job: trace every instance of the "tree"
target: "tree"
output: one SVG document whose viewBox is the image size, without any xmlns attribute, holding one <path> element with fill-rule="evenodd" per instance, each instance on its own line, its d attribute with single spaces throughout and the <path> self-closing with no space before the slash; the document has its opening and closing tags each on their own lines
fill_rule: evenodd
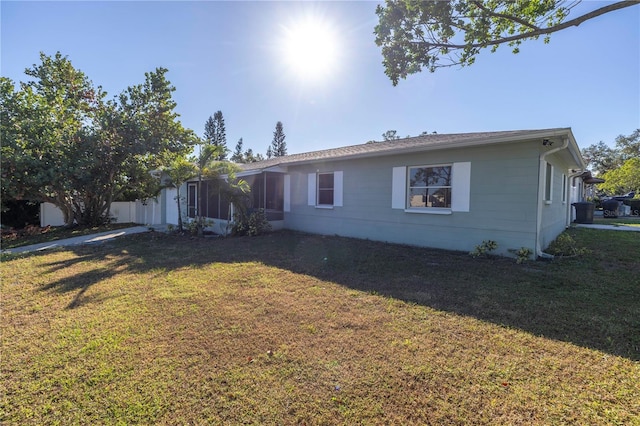
<svg viewBox="0 0 640 426">
<path fill-rule="evenodd" d="M 606 181 L 598 186 L 599 189 L 609 195 L 624 194 L 634 191 L 636 194 L 640 194 L 640 157 L 636 157 L 627 159 L 620 167 L 605 172 L 601 177 Z"/>
<path fill-rule="evenodd" d="M 41 53 L 41 63 L 24 72 L 33 79 L 16 89 L 11 81 L 3 78 L 0 93 L 3 141 L 2 148 L 2 197 L 52 202 L 63 212 L 65 224 L 97 225 L 107 220 L 111 202 L 127 194 L 143 198 L 154 196 L 159 189 L 159 183 L 150 173 L 174 155 L 184 154 L 191 149 L 192 133 L 184 129 L 178 120 L 171 94 L 175 90 L 165 76 L 167 70 L 161 67 L 145 75 L 145 82 L 127 89 L 114 99 L 105 102 L 106 93 L 99 86 L 95 87 L 83 72 L 74 68 L 69 59 L 58 52 L 52 58 Z"/>
<path fill-rule="evenodd" d="M 176 195 L 175 199 L 177 203 L 178 215 L 178 226 L 179 232 L 183 232 L 183 223 L 181 210 L 181 206 L 182 198 L 181 200 L 180 190 L 183 184 L 187 182 L 190 179 L 197 175 L 198 170 L 194 163 L 187 160 L 183 157 L 177 157 L 171 162 L 169 166 L 162 167 L 160 170 L 168 175 L 169 181 L 167 184 L 170 187 L 176 188 Z"/>
<path fill-rule="evenodd" d="M 640 158 L 640 129 L 637 129 L 628 136 L 619 135 L 616 139 L 616 146 L 619 151 L 621 156 L 623 160 L 627 160 L 633 158 Z"/>
<path fill-rule="evenodd" d="M 212 145 L 222 147 L 216 159 L 217 160 L 221 161 L 226 159 L 227 151 L 226 128 L 222 112 L 219 110 L 209 117 L 205 123 L 205 129 L 204 136 L 207 143 Z"/>
<path fill-rule="evenodd" d="M 640 129 L 637 129 L 628 136 L 620 135 L 615 139 L 615 148 L 610 147 L 601 141 L 597 144 L 593 144 L 587 147 L 582 150 L 582 155 L 590 169 L 600 175 L 620 167 L 626 160 L 634 158 L 640 158 Z"/>
<path fill-rule="evenodd" d="M 243 138 L 240 138 L 237 143 L 233 154 L 230 159 L 232 162 L 237 163 L 244 163 L 245 161 L 243 153 Z"/>
<path fill-rule="evenodd" d="M 265 160 L 264 159 L 264 157 L 259 153 L 254 155 L 253 150 L 250 148 L 245 151 L 244 156 L 244 162 L 247 163 L 252 163 Z"/>
<path fill-rule="evenodd" d="M 581 1 L 543 0 L 522 1 L 502 0 L 459 0 L 443 1 L 387 0 L 385 6 L 378 5 L 376 11 L 379 21 L 375 28 L 376 44 L 381 47 L 385 72 L 395 87 L 398 81 L 425 68 L 432 72 L 443 67 L 472 65 L 481 50 L 490 47 L 493 53 L 501 44 L 508 44 L 516 54 L 522 42 L 544 36 L 545 43 L 549 43 L 549 35 L 610 12 L 638 4 L 638 0 L 609 3 L 593 11 L 566 21 L 570 11 Z"/>
<path fill-rule="evenodd" d="M 283 131 L 283 126 L 282 122 L 278 121 L 273 135 L 273 139 L 271 144 L 267 151 L 267 158 L 285 156 L 287 153 L 286 143 L 285 140 L 286 136 Z"/>
<path fill-rule="evenodd" d="M 601 175 L 621 165 L 622 160 L 618 151 L 601 141 L 597 144 L 593 144 L 583 149 L 582 150 L 582 155 L 588 167 L 597 175 Z"/>
<path fill-rule="evenodd" d="M 400 139 L 399 135 L 398 137 L 397 135 L 397 131 L 395 130 L 387 130 L 386 132 L 382 134 L 383 140 L 386 141 L 390 141 Z"/>
<path fill-rule="evenodd" d="M 217 190 L 221 193 L 228 195 L 230 200 L 239 198 L 238 193 L 245 194 L 250 190 L 249 185 L 243 180 L 236 179 L 235 174 L 239 169 L 235 164 L 225 161 L 218 160 L 222 147 L 218 145 L 208 144 L 201 141 L 199 155 L 193 159 L 195 164 L 197 180 L 197 198 L 198 202 L 196 214 L 196 230 L 198 236 L 203 236 L 206 225 L 204 216 L 201 214 L 204 210 L 203 202 L 206 201 L 202 195 L 202 182 L 206 180 L 217 186 Z M 221 179 L 222 175 L 226 175 L 226 179 Z"/>
</svg>

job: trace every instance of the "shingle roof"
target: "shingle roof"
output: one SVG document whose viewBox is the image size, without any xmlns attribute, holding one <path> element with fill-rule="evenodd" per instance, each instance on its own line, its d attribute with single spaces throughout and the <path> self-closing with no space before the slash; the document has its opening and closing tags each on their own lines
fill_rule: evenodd
<svg viewBox="0 0 640 426">
<path fill-rule="evenodd" d="M 504 142 L 531 139 L 538 137 L 549 137 L 572 133 L 569 128 L 555 128 L 553 129 L 505 131 L 449 134 L 431 134 L 389 141 L 362 144 L 276 157 L 253 163 L 239 165 L 243 171 L 261 170 L 273 167 L 307 163 L 325 160 L 335 160 L 403 153 L 417 151 L 481 145 Z"/>
</svg>

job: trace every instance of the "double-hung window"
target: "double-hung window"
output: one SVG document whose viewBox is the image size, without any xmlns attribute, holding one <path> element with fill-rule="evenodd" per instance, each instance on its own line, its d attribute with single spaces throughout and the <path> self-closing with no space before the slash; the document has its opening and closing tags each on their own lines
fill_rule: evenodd
<svg viewBox="0 0 640 426">
<path fill-rule="evenodd" d="M 318 208 L 326 208 L 341 207 L 343 204 L 343 171 L 335 171 L 331 172 L 308 173 L 308 205 Z"/>
<path fill-rule="evenodd" d="M 408 180 L 408 209 L 437 208 L 451 208 L 452 194 L 452 165 L 439 165 L 437 166 L 425 166 L 409 167 Z"/>
<path fill-rule="evenodd" d="M 334 206 L 334 173 L 319 173 L 317 181 L 318 182 L 317 193 L 317 200 L 316 205 L 321 206 Z"/>
</svg>

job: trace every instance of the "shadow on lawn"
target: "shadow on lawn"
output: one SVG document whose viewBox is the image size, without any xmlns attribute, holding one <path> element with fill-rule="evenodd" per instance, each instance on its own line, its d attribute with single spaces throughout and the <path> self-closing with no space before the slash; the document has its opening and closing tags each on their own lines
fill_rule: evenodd
<svg viewBox="0 0 640 426">
<path fill-rule="evenodd" d="M 350 288 L 382 295 L 522 330 L 548 338 L 569 342 L 640 361 L 640 267 L 635 260 L 640 248 L 636 240 L 628 240 L 629 247 L 621 247 L 623 255 L 614 261 L 599 253 L 582 258 L 517 265 L 514 260 L 501 258 L 473 259 L 465 253 L 441 251 L 343 238 L 314 236 L 290 232 L 280 232 L 264 236 L 221 239 L 197 239 L 153 233 L 135 235 L 98 246 L 74 247 L 76 258 L 46 265 L 50 271 L 83 262 L 96 262 L 99 267 L 47 285 L 44 289 L 62 292 L 79 291 L 68 307 L 73 308 L 92 301 L 85 298 L 85 291 L 92 285 L 122 272 L 147 272 L 153 270 L 160 274 L 182 267 L 203 265 L 215 262 L 257 262 L 330 281 Z"/>
</svg>

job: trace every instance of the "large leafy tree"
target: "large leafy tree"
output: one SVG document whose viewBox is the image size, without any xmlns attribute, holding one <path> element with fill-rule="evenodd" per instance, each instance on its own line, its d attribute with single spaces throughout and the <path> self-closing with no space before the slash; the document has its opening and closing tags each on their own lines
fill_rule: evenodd
<svg viewBox="0 0 640 426">
<path fill-rule="evenodd" d="M 74 68 L 69 59 L 58 52 L 53 57 L 41 54 L 41 63 L 25 71 L 32 81 L 20 84 L 17 91 L 12 81 L 3 78 L 1 86 L 2 164 L 2 198 L 52 202 L 62 210 L 66 224 L 96 225 L 105 221 L 112 201 L 126 195 L 142 198 L 153 197 L 159 189 L 159 182 L 149 173 L 176 156 L 185 155 L 191 148 L 194 136 L 180 124 L 171 95 L 174 90 L 165 76 L 167 69 L 161 68 L 145 74 L 145 82 L 127 89 L 114 99 L 105 101 L 106 93 L 94 85 L 83 72 Z"/>
<path fill-rule="evenodd" d="M 221 161 L 226 159 L 227 153 L 226 127 L 222 111 L 219 110 L 209 117 L 205 123 L 205 129 L 204 136 L 206 143 L 212 145 L 220 147 L 216 160 Z"/>
<path fill-rule="evenodd" d="M 620 153 L 621 158 L 624 160 L 635 158 L 640 158 L 640 128 L 633 131 L 629 136 L 619 135 L 616 139 L 616 146 Z"/>
<path fill-rule="evenodd" d="M 618 150 L 611 147 L 602 141 L 582 149 L 582 155 L 589 168 L 598 175 L 601 175 L 621 165 L 622 161 Z"/>
<path fill-rule="evenodd" d="M 467 66 L 473 64 L 477 55 L 482 49 L 489 48 L 494 52 L 501 44 L 508 44 L 516 54 L 522 42 L 544 36 L 545 43 L 549 41 L 549 34 L 574 26 L 609 12 L 638 4 L 639 0 L 607 3 L 602 7 L 572 19 L 568 19 L 570 11 L 581 1 L 541 0 L 515 1 L 511 0 L 436 0 L 432 1 L 414 0 L 387 0 L 384 6 L 378 5 L 376 11 L 379 21 L 375 28 L 376 44 L 381 47 L 385 72 L 394 85 L 411 74 L 420 72 L 424 68 L 432 72 L 439 68 L 454 66 Z"/>
<path fill-rule="evenodd" d="M 621 135 L 617 136 L 615 140 L 615 149 L 601 141 L 599 143 L 590 145 L 582 150 L 582 155 L 590 169 L 598 175 L 601 175 L 622 166 L 625 161 L 634 158 L 640 158 L 640 129 L 636 129 L 629 136 Z"/>
<path fill-rule="evenodd" d="M 628 193 L 634 191 L 636 194 L 640 194 L 640 157 L 636 157 L 627 159 L 620 167 L 608 171 L 601 176 L 606 181 L 603 183 L 598 185 L 598 189 L 609 195 L 619 195 Z"/>
</svg>

